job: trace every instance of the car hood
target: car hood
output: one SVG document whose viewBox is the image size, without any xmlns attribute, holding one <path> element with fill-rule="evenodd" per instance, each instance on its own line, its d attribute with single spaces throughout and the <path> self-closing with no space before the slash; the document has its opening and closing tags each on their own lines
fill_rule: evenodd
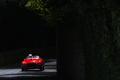
<svg viewBox="0 0 120 80">
<path fill-rule="evenodd" d="M 24 61 L 27 63 L 36 63 L 40 61 L 37 59 L 28 59 Z"/>
</svg>

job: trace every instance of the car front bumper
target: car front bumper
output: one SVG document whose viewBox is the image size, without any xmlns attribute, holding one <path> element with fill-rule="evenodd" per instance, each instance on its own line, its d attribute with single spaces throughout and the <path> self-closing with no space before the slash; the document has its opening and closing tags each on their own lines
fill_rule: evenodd
<svg viewBox="0 0 120 80">
<path fill-rule="evenodd" d="M 21 65 L 22 68 L 27 69 L 32 69 L 39 68 L 44 65 L 42 63 L 38 64 L 34 63 L 28 63 L 25 65 Z"/>
</svg>

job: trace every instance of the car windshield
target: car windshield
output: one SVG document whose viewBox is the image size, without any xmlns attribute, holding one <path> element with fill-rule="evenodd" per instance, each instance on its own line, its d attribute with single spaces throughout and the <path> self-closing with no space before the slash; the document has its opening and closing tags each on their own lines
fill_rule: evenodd
<svg viewBox="0 0 120 80">
<path fill-rule="evenodd" d="M 34 56 L 31 58 L 37 58 L 37 59 L 41 57 L 38 56 Z"/>
<path fill-rule="evenodd" d="M 34 58 L 32 56 L 28 56 L 27 59 Z"/>
</svg>

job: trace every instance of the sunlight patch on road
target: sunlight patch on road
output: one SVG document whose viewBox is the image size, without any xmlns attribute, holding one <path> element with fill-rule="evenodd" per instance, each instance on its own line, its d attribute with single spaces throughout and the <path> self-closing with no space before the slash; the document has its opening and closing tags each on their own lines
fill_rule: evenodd
<svg viewBox="0 0 120 80">
<path fill-rule="evenodd" d="M 42 72 L 57 72 L 57 70 L 55 69 L 46 69 Z"/>
</svg>

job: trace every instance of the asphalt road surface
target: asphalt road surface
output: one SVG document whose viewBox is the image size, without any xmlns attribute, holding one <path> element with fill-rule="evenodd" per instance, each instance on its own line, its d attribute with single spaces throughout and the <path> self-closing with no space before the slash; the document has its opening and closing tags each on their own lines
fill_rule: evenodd
<svg viewBox="0 0 120 80">
<path fill-rule="evenodd" d="M 20 63 L 11 65 L 6 67 L 0 68 L 0 80 L 56 80 L 57 78 L 56 72 L 57 74 L 56 65 L 56 59 L 46 59 L 45 62 L 45 70 L 43 71 L 38 70 L 40 69 L 28 69 L 28 71 L 22 71 L 20 65 Z"/>
</svg>

